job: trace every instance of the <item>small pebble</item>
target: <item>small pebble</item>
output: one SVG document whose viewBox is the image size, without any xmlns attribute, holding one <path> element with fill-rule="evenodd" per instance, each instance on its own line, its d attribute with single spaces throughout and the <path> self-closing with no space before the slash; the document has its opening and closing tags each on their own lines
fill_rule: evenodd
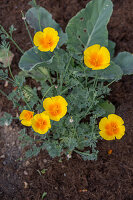
<svg viewBox="0 0 133 200">
<path fill-rule="evenodd" d="M 41 90 L 41 86 L 38 86 L 37 90 L 40 91 Z"/>
<path fill-rule="evenodd" d="M 28 188 L 28 183 L 26 182 L 24 182 L 24 187 L 25 189 Z"/>
<path fill-rule="evenodd" d="M 27 161 L 25 162 L 25 166 L 27 166 L 31 164 L 29 163 L 31 162 Z"/>
<path fill-rule="evenodd" d="M 4 86 L 4 87 L 8 87 L 8 81 L 6 79 Z"/>
<path fill-rule="evenodd" d="M 5 155 L 1 155 L 0 158 L 4 159 L 5 157 Z"/>
<path fill-rule="evenodd" d="M 44 161 L 42 162 L 47 163 L 47 160 L 45 159 L 42 160 Z"/>
<path fill-rule="evenodd" d="M 26 171 L 24 171 L 24 175 L 26 175 L 27 177 L 28 173 L 27 171 Z"/>
</svg>

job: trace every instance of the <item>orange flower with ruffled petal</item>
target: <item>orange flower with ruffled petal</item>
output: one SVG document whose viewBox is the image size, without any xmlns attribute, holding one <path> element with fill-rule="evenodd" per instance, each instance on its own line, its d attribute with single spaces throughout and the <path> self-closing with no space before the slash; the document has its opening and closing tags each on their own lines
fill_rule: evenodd
<svg viewBox="0 0 133 200">
<path fill-rule="evenodd" d="M 49 116 L 51 120 L 58 121 L 63 117 L 66 115 L 67 111 L 67 106 L 68 104 L 65 99 L 61 96 L 54 96 L 56 97 L 46 98 L 43 102 L 43 106 Z"/>
<path fill-rule="evenodd" d="M 26 110 L 23 110 L 22 113 L 21 113 L 19 118 L 20 118 L 22 124 L 26 126 L 31 126 L 32 125 L 32 121 L 34 112 Z"/>
<path fill-rule="evenodd" d="M 36 32 L 36 34 L 34 36 L 33 41 L 35 45 L 36 46 L 37 46 L 40 51 L 44 51 L 45 52 L 50 51 L 52 52 L 56 47 L 59 40 L 58 32 L 53 28 L 49 27 L 48 27 L 44 29 L 43 28 L 43 32 L 39 31 L 40 32 Z"/>
<path fill-rule="evenodd" d="M 100 120 L 99 124 L 99 128 L 101 131 L 99 133 L 103 139 L 104 138 L 106 140 L 113 140 L 117 138 L 117 139 L 121 139 L 122 137 L 125 133 L 125 129 L 124 122 L 121 117 L 115 114 L 112 114 L 108 115 L 108 118 L 105 117 Z"/>
<path fill-rule="evenodd" d="M 84 62 L 87 67 L 92 68 L 92 70 L 99 70 L 107 68 L 110 64 L 110 54 L 107 48 L 106 47 L 102 47 L 98 44 L 95 44 L 95 45 L 88 47 L 84 52 Z"/>
<path fill-rule="evenodd" d="M 33 118 L 32 123 L 32 127 L 34 131 L 40 134 L 44 134 L 51 128 L 50 119 L 48 115 L 47 115 L 45 111 L 39 114 L 36 114 Z"/>
</svg>

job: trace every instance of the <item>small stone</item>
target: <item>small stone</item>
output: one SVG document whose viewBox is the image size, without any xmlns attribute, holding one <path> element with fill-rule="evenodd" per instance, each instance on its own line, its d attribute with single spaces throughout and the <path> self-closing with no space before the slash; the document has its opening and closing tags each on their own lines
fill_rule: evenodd
<svg viewBox="0 0 133 200">
<path fill-rule="evenodd" d="M 25 162 L 25 166 L 27 166 L 31 164 L 29 163 L 31 162 L 27 161 Z"/>
<path fill-rule="evenodd" d="M 27 177 L 28 173 L 27 171 L 26 171 L 24 171 L 24 175 L 26 175 Z"/>
<path fill-rule="evenodd" d="M 25 189 L 28 188 L 28 183 L 26 182 L 24 182 L 24 187 Z"/>
<path fill-rule="evenodd" d="M 3 161 L 3 165 L 6 165 L 6 161 Z"/>
<path fill-rule="evenodd" d="M 47 163 L 47 160 L 45 159 L 42 160 L 44 161 L 42 162 Z"/>
<path fill-rule="evenodd" d="M 26 20 L 26 17 L 22 17 L 22 20 Z"/>
<path fill-rule="evenodd" d="M 4 86 L 4 87 L 8 87 L 8 81 L 6 79 Z"/>
<path fill-rule="evenodd" d="M 38 86 L 37 90 L 40 91 L 41 90 L 41 86 Z"/>
<path fill-rule="evenodd" d="M 0 158 L 4 159 L 5 157 L 5 155 L 1 155 Z"/>
</svg>

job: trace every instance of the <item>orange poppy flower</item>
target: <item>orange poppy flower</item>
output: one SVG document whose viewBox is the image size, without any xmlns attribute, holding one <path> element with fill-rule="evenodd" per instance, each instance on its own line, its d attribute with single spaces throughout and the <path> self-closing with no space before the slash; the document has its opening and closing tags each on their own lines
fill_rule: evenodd
<svg viewBox="0 0 133 200">
<path fill-rule="evenodd" d="M 95 45 L 88 47 L 84 52 L 84 62 L 87 67 L 92 68 L 92 70 L 99 70 L 107 68 L 110 64 L 110 54 L 107 48 L 105 47 L 101 47 L 100 45 L 96 44 Z"/>
<path fill-rule="evenodd" d="M 49 116 L 47 115 L 45 111 L 39 114 L 36 114 L 33 118 L 32 123 L 32 127 L 34 131 L 40 134 L 45 134 L 51 127 Z"/>
<path fill-rule="evenodd" d="M 19 118 L 20 118 L 22 124 L 26 126 L 31 126 L 32 125 L 32 121 L 34 112 L 26 110 L 23 110 L 22 113 L 21 113 Z"/>
<path fill-rule="evenodd" d="M 124 122 L 121 117 L 118 116 L 114 114 L 110 114 L 107 119 L 106 117 L 105 117 L 101 119 L 101 121 L 99 123 L 99 128 L 101 131 L 99 133 L 103 139 L 104 138 L 106 140 L 112 140 L 116 138 L 119 139 L 123 138 L 122 137 L 125 133 L 125 128 L 124 124 L 123 126 Z"/>
<path fill-rule="evenodd" d="M 37 46 L 40 51 L 44 51 L 45 52 L 50 51 L 52 52 L 56 47 L 59 40 L 58 32 L 53 28 L 49 27 L 45 28 L 42 33 L 40 30 L 39 32 L 35 32 L 37 33 L 34 35 L 33 41 L 35 45 L 36 46 Z"/>
<path fill-rule="evenodd" d="M 56 97 L 46 98 L 43 102 L 43 106 L 49 116 L 51 120 L 58 121 L 67 113 L 67 106 L 68 104 L 65 99 L 61 96 L 54 96 Z"/>
</svg>

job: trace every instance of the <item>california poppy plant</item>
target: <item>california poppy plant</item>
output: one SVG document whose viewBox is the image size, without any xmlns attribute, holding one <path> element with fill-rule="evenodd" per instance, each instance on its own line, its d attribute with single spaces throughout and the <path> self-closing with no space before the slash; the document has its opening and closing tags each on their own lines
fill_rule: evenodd
<svg viewBox="0 0 133 200">
<path fill-rule="evenodd" d="M 107 68 L 110 64 L 110 54 L 107 48 L 106 47 L 102 47 L 98 44 L 95 44 L 95 45 L 88 47 L 84 52 L 84 62 L 87 67 L 92 68 L 92 70 L 99 70 Z"/>
<path fill-rule="evenodd" d="M 23 110 L 22 113 L 21 113 L 19 118 L 20 118 L 22 124 L 26 126 L 31 126 L 32 125 L 32 121 L 34 112 L 26 110 Z"/>
<path fill-rule="evenodd" d="M 34 130 L 36 132 L 40 134 L 45 134 L 51 127 L 49 116 L 47 115 L 45 111 L 39 114 L 36 114 L 33 118 L 32 123 L 32 127 Z"/>
<path fill-rule="evenodd" d="M 119 139 L 123 138 L 122 137 L 125 133 L 125 128 L 124 124 L 123 126 L 124 122 L 121 117 L 114 114 L 110 114 L 109 116 L 108 114 L 108 118 L 105 117 L 101 119 L 101 121 L 99 123 L 99 128 L 101 131 L 99 133 L 103 139 L 104 138 L 106 140 L 112 140 L 116 138 Z"/>
<path fill-rule="evenodd" d="M 35 34 L 33 40 L 33 41 L 35 45 L 36 46 L 37 46 L 40 51 L 44 51 L 45 52 L 50 51 L 52 52 L 56 47 L 59 40 L 58 32 L 54 29 L 54 28 L 48 27 L 44 29 L 43 28 L 43 32 L 40 31 Z"/>
<path fill-rule="evenodd" d="M 43 102 L 43 106 L 49 116 L 51 120 L 58 121 L 67 113 L 67 106 L 68 104 L 65 99 L 61 96 L 54 96 L 56 97 L 46 98 Z"/>
</svg>

